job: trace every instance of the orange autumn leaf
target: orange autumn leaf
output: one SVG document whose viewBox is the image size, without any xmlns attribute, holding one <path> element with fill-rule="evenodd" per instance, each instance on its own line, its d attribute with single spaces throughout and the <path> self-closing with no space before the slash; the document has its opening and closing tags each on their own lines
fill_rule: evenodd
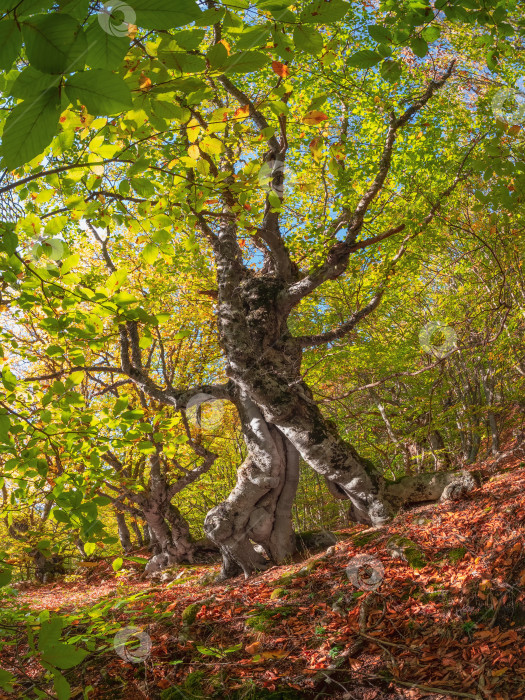
<svg viewBox="0 0 525 700">
<path fill-rule="evenodd" d="M 230 49 L 231 49 L 230 45 L 225 39 L 221 39 L 218 43 L 220 43 L 224 45 L 227 51 L 228 55 L 230 55 Z"/>
<path fill-rule="evenodd" d="M 271 65 L 273 72 L 282 78 L 287 78 L 289 75 L 289 70 L 288 66 L 278 61 L 273 61 Z"/>
<path fill-rule="evenodd" d="M 236 109 L 234 113 L 234 117 L 240 118 L 247 117 L 249 114 L 249 107 L 247 104 L 246 106 L 242 106 Z"/>
<path fill-rule="evenodd" d="M 256 653 L 261 647 L 262 646 L 260 642 L 253 642 L 245 647 L 246 652 L 252 655 Z"/>
<path fill-rule="evenodd" d="M 148 77 L 142 72 L 140 77 L 139 84 L 140 89 L 146 91 L 150 89 L 152 85 L 152 80 Z"/>
<path fill-rule="evenodd" d="M 304 124 L 311 125 L 315 125 L 319 124 L 323 121 L 327 120 L 330 117 L 323 112 L 317 110 L 313 110 L 305 114 L 302 120 Z"/>
</svg>

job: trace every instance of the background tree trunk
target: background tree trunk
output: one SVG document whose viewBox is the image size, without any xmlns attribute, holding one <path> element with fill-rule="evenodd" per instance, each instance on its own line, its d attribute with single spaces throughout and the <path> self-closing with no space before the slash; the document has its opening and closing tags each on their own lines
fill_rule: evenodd
<svg viewBox="0 0 525 700">
<path fill-rule="evenodd" d="M 115 509 L 116 518 L 117 522 L 119 539 L 124 552 L 129 552 L 132 548 L 131 537 L 129 529 L 127 525 L 125 516 L 123 512 Z"/>
</svg>

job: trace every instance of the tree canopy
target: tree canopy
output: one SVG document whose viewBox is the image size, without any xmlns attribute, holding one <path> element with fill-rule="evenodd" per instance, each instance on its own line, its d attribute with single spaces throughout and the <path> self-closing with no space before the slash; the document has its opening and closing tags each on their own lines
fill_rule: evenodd
<svg viewBox="0 0 525 700">
<path fill-rule="evenodd" d="M 0 479 L 7 545 L 0 547 L 0 587 L 16 577 L 18 557 L 50 559 L 78 549 L 84 558 L 104 547 L 122 567 L 121 547 L 131 549 L 130 525 L 138 544 L 152 544 L 149 572 L 220 551 L 223 578 L 249 574 L 290 558 L 296 549 L 295 529 L 326 527 L 345 518 L 372 526 L 384 525 L 407 503 L 436 500 L 477 485 L 464 466 L 475 462 L 482 447 L 499 455 L 504 412 L 521 399 L 525 373 L 523 260 L 525 160 L 523 83 L 525 22 L 518 0 L 227 0 L 135 0 L 104 5 L 88 0 L 0 0 L 0 316 L 1 320 Z M 60 698 L 61 666 L 48 659 Z"/>
</svg>

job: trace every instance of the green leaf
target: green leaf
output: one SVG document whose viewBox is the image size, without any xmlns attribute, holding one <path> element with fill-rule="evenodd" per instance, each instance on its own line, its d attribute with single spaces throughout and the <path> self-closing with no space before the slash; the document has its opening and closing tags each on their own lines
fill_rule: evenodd
<svg viewBox="0 0 525 700">
<path fill-rule="evenodd" d="M 368 25 L 367 29 L 370 35 L 373 39 L 379 43 L 390 43 L 392 40 L 392 36 L 391 32 L 388 28 L 381 25 Z"/>
<path fill-rule="evenodd" d="M 368 68 L 372 67 L 381 61 L 382 57 L 376 52 L 368 49 L 364 49 L 357 52 L 348 58 L 347 64 L 352 67 L 364 68 Z"/>
<path fill-rule="evenodd" d="M 112 563 L 112 567 L 115 572 L 119 571 L 122 568 L 123 564 L 123 559 L 121 558 L 116 558 Z"/>
<path fill-rule="evenodd" d="M 11 582 L 12 578 L 12 571 L 11 567 L 5 566 L 0 565 L 0 588 L 7 585 Z"/>
<path fill-rule="evenodd" d="M 0 668 L 0 688 L 5 691 L 9 693 L 13 692 L 13 684 L 16 679 L 14 675 Z"/>
<path fill-rule="evenodd" d="M 69 700 L 71 697 L 71 688 L 69 684 L 64 675 L 57 671 L 54 674 L 54 686 L 57 696 L 58 700 Z"/>
<path fill-rule="evenodd" d="M 142 257 L 147 264 L 150 265 L 154 263 L 157 258 L 159 254 L 159 250 L 154 243 L 148 243 L 142 252 Z"/>
<path fill-rule="evenodd" d="M 167 30 L 171 28 L 183 26 L 199 19 L 201 12 L 197 4 L 194 0 L 134 0 L 130 5 L 136 13 L 136 24 L 141 27 L 149 29 Z"/>
<path fill-rule="evenodd" d="M 270 27 L 265 27 L 257 26 L 255 27 L 247 27 L 238 37 L 235 47 L 236 50 L 245 50 L 252 49 L 258 46 L 261 46 L 266 44 L 270 35 Z"/>
<path fill-rule="evenodd" d="M 350 9 L 350 4 L 342 0 L 331 0 L 329 3 L 324 0 L 317 0 L 305 8 L 300 15 L 301 22 L 322 23 L 332 23 L 343 19 Z M 287 3 L 290 5 L 294 3 Z"/>
<path fill-rule="evenodd" d="M 58 88 L 61 81 L 61 76 L 45 74 L 37 70 L 31 66 L 29 66 L 22 70 L 14 82 L 10 91 L 10 95 L 22 99 L 33 98 L 38 96 L 52 88 Z"/>
<path fill-rule="evenodd" d="M 316 55 L 322 51 L 324 44 L 323 36 L 314 28 L 302 26 L 296 26 L 293 32 L 293 38 L 296 48 L 311 54 Z"/>
<path fill-rule="evenodd" d="M 385 60 L 381 66 L 381 73 L 384 78 L 388 81 L 393 83 L 397 81 L 401 77 L 402 73 L 402 69 L 401 65 L 397 62 L 392 60 Z"/>
<path fill-rule="evenodd" d="M 88 47 L 86 36 L 77 20 L 67 14 L 54 13 L 43 15 L 36 15 L 24 21 L 22 30 L 26 51 L 30 64 L 35 68 L 45 73 L 58 74 L 71 72 L 83 66 L 86 52 Z"/>
<path fill-rule="evenodd" d="M 22 36 L 18 25 L 13 19 L 8 19 L 0 22 L 0 69 L 9 70 L 19 54 L 22 43 Z"/>
<path fill-rule="evenodd" d="M 428 46 L 427 42 L 423 39 L 418 37 L 414 37 L 410 42 L 410 46 L 415 55 L 422 58 L 428 53 Z"/>
<path fill-rule="evenodd" d="M 66 82 L 66 93 L 72 102 L 77 101 L 86 106 L 91 115 L 112 115 L 131 108 L 132 102 L 130 90 L 123 80 L 118 76 L 108 71 L 100 70 L 93 70 L 85 72 L 77 73 Z"/>
<path fill-rule="evenodd" d="M 95 551 L 97 546 L 94 542 L 88 542 L 84 544 L 84 550 L 87 556 L 88 556 L 92 555 Z"/>
<path fill-rule="evenodd" d="M 2 373 L 2 382 L 8 391 L 12 391 L 16 387 L 17 383 L 17 379 L 15 375 L 11 371 L 8 366 L 3 368 Z"/>
<path fill-rule="evenodd" d="M 204 57 L 179 51 L 172 51 L 168 52 L 161 52 L 159 55 L 160 60 L 169 68 L 178 70 L 184 74 L 188 74 L 204 72 L 206 66 Z"/>
<path fill-rule="evenodd" d="M 47 92 L 36 99 L 20 103 L 11 110 L 5 124 L 0 151 L 2 158 L 2 166 L 10 170 L 14 169 L 28 162 L 43 152 L 51 142 L 57 130 L 60 111 L 58 90 Z"/>
<path fill-rule="evenodd" d="M 88 44 L 88 48 L 86 56 L 86 63 L 93 68 L 105 69 L 109 70 L 114 69 L 119 65 L 129 49 L 130 41 L 127 36 L 114 36 L 108 32 L 104 31 L 96 19 L 86 30 L 86 35 Z"/>
<path fill-rule="evenodd" d="M 82 649 L 77 648 L 73 645 L 60 642 L 50 647 L 47 647 L 42 657 L 43 661 L 52 665 L 60 669 L 70 669 L 82 662 L 82 661 L 88 654 L 88 652 Z"/>
<path fill-rule="evenodd" d="M 228 53 L 226 47 L 221 43 L 217 43 L 210 48 L 206 55 L 207 60 L 209 61 L 211 67 L 215 69 L 221 69 L 225 67 L 227 63 L 228 59 Z"/>
<path fill-rule="evenodd" d="M 38 649 L 43 652 L 45 652 L 54 646 L 59 643 L 64 625 L 64 619 L 57 615 L 47 621 L 41 624 L 38 643 Z"/>
<path fill-rule="evenodd" d="M 70 256 L 65 259 L 62 264 L 60 271 L 61 276 L 64 276 L 77 266 L 80 261 L 80 256 L 78 253 Z"/>
<path fill-rule="evenodd" d="M 256 51 L 244 51 L 229 56 L 225 72 L 228 73 L 250 73 L 260 70 L 269 63 L 269 58 L 263 53 Z"/>
<path fill-rule="evenodd" d="M 68 514 L 64 511 L 60 509 L 55 509 L 52 511 L 54 519 L 58 522 L 65 523 L 70 523 L 70 518 Z"/>
<path fill-rule="evenodd" d="M 439 26 L 435 25 L 431 25 L 426 27 L 422 32 L 422 37 L 427 43 L 431 43 L 437 39 L 440 35 L 441 31 Z"/>
<path fill-rule="evenodd" d="M 198 49 L 205 35 L 205 31 L 203 30 L 189 29 L 191 30 L 182 30 L 171 35 L 177 45 L 183 50 L 188 51 Z"/>
<path fill-rule="evenodd" d="M 8 433 L 11 426 L 11 422 L 9 416 L 6 414 L 0 414 L 0 441 L 4 442 L 8 442 L 9 437 Z"/>
</svg>

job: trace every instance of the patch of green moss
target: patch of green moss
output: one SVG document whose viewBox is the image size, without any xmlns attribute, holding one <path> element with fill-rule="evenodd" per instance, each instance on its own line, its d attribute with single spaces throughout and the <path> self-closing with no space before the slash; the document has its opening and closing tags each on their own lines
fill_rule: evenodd
<svg viewBox="0 0 525 700">
<path fill-rule="evenodd" d="M 195 622 L 196 618 L 198 612 L 202 606 L 198 603 L 193 603 L 186 607 L 182 613 L 181 618 L 184 626 L 191 626 Z"/>
<path fill-rule="evenodd" d="M 409 539 L 398 535 L 394 535 L 389 540 L 386 548 L 401 553 L 412 568 L 417 569 L 424 568 L 427 563 L 424 553 L 416 543 Z"/>
<path fill-rule="evenodd" d="M 287 593 L 286 589 L 282 588 L 277 588 L 272 591 L 272 592 L 269 599 L 273 600 L 281 598 Z"/>
<path fill-rule="evenodd" d="M 286 574 L 285 574 L 279 578 L 276 582 L 276 583 L 281 585 L 282 586 L 289 586 L 292 582 L 294 578 L 294 575 L 290 573 Z"/>
<path fill-rule="evenodd" d="M 369 543 L 378 537 L 381 533 L 378 531 L 371 532 L 367 532 L 359 533 L 355 535 L 351 538 L 353 544 L 358 547 L 362 547 Z"/>
<path fill-rule="evenodd" d="M 454 564 L 461 560 L 465 555 L 467 553 L 467 549 L 464 547 L 459 547 L 449 550 L 447 553 L 449 560 Z"/>
<path fill-rule="evenodd" d="M 294 607 L 282 605 L 274 608 L 265 608 L 264 606 L 260 606 L 258 610 L 246 619 L 246 626 L 257 631 L 266 632 L 273 627 L 279 617 L 288 617 L 294 613 Z"/>
</svg>

